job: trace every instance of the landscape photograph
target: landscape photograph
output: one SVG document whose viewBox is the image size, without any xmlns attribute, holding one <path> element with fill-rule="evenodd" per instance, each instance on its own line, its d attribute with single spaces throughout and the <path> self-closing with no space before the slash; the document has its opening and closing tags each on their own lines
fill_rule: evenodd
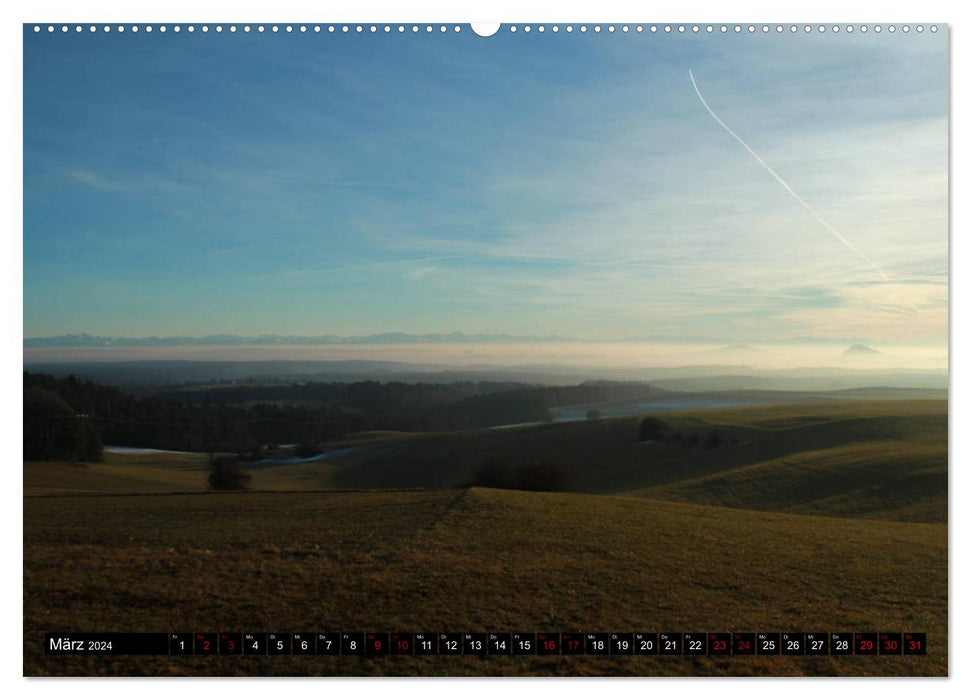
<svg viewBox="0 0 971 700">
<path fill-rule="evenodd" d="M 502 24 L 485 31 L 466 24 L 23 24 L 23 676 L 605 676 L 948 677 L 949 111 L 947 24 L 792 25 Z"/>
</svg>

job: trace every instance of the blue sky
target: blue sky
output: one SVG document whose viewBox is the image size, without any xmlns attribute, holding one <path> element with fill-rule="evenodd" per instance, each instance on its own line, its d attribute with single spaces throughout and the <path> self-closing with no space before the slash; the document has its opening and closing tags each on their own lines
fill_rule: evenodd
<svg viewBox="0 0 971 700">
<path fill-rule="evenodd" d="M 42 33 L 24 32 L 24 336 L 86 332 L 101 335 L 316 334 L 358 335 L 385 331 L 550 334 L 597 339 L 712 336 L 746 342 L 812 336 L 947 345 L 947 33 L 707 35 L 537 33 L 380 35 Z M 886 272 L 886 280 L 817 222 L 707 113 L 690 84 L 689 67 L 711 107 L 825 219 Z"/>
</svg>

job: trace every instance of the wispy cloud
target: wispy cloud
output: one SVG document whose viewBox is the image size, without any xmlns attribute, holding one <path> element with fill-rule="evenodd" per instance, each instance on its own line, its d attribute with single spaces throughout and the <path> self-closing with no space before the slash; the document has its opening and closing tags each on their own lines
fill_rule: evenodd
<svg viewBox="0 0 971 700">
<path fill-rule="evenodd" d="M 211 323 L 232 332 L 234 322 L 281 334 L 319 326 L 345 335 L 386 329 L 543 332 L 612 337 L 656 334 L 731 337 L 852 336 L 862 323 L 873 337 L 906 337 L 906 325 L 936 342 L 947 329 L 947 173 L 946 46 L 927 37 L 762 37 L 748 42 L 659 42 L 631 36 L 614 41 L 467 43 L 464 36 L 429 42 L 330 42 L 244 45 L 214 42 L 182 49 L 170 44 L 129 53 L 99 34 L 102 53 L 27 54 L 25 92 L 25 277 L 25 326 L 112 323 L 120 335 L 156 308 L 158 333 L 184 334 L 179 324 Z M 706 75 L 705 94 L 720 114 L 808 204 L 888 274 L 886 281 L 818 224 L 707 116 L 685 76 L 689 65 Z M 150 80 L 145 92 L 115 89 L 138 74 Z M 36 85 L 55 86 L 62 99 L 54 101 Z"/>
<path fill-rule="evenodd" d="M 75 169 L 61 169 L 60 173 L 62 176 L 87 187 L 93 188 L 105 192 L 116 192 L 123 191 L 125 187 L 124 183 L 117 181 L 108 179 L 103 176 L 91 171 Z"/>
</svg>

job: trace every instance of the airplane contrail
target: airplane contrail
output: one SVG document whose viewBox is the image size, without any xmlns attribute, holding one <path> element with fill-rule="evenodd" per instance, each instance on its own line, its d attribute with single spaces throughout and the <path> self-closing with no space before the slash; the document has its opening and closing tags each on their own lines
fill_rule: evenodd
<svg viewBox="0 0 971 700">
<path fill-rule="evenodd" d="M 714 120 L 745 148 L 748 152 L 774 179 L 821 224 L 834 236 L 849 249 L 854 252 L 875 269 L 884 280 L 888 279 L 886 273 L 874 262 L 848 240 L 837 230 L 825 220 L 800 196 L 793 190 L 791 186 L 762 159 L 746 142 L 718 117 L 705 100 L 695 80 L 693 71 L 689 69 L 689 76 L 695 91 L 703 105 Z"/>
</svg>

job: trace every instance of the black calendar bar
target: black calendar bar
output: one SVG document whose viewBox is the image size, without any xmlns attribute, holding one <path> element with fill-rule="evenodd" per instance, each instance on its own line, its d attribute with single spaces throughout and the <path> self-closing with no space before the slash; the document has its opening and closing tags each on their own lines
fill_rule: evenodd
<svg viewBox="0 0 971 700">
<path fill-rule="evenodd" d="M 630 657 L 649 655 L 662 657 L 699 655 L 740 657 L 769 655 L 802 656 L 850 656 L 927 655 L 927 638 L 924 632 L 862 632 L 514 632 L 419 633 L 405 632 L 272 632 L 82 633 L 45 633 L 45 650 L 48 655 L 255 655 L 278 656 L 307 655 L 364 655 L 372 657 L 430 655 L 494 656 L 499 655 L 584 655 Z"/>
</svg>

